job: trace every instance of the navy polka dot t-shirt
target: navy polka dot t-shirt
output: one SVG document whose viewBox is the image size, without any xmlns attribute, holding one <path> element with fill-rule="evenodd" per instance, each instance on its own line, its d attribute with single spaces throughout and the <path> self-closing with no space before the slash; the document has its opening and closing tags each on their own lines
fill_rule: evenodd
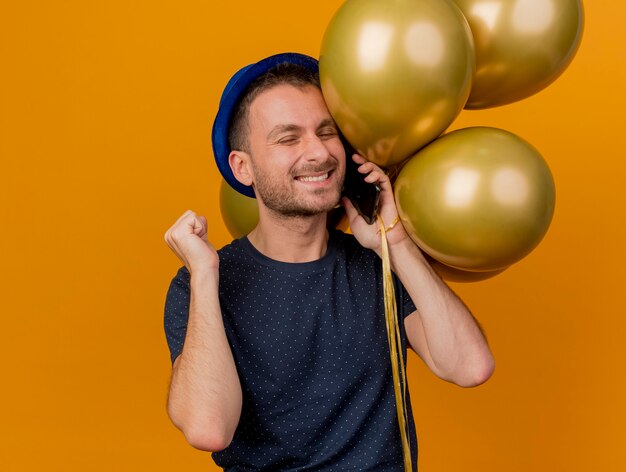
<svg viewBox="0 0 626 472">
<path fill-rule="evenodd" d="M 403 471 L 402 449 L 396 410 L 383 301 L 381 260 L 373 251 L 363 248 L 353 236 L 331 229 L 327 253 L 319 260 L 302 263 L 288 263 L 272 260 L 255 249 L 246 237 L 236 240 L 219 250 L 220 264 L 219 295 L 226 333 L 237 367 L 243 394 L 241 417 L 232 442 L 226 449 L 211 454 L 215 463 L 227 471 Z M 171 282 L 165 304 L 165 331 L 172 363 L 183 349 L 190 301 L 189 273 L 183 265 Z M 403 319 L 416 309 L 399 280 L 394 276 L 399 320 Z M 414 471 L 417 471 L 417 442 L 409 395 L 407 387 L 408 425 Z M 406 363 L 406 334 L 401 320 L 402 351 Z"/>
</svg>

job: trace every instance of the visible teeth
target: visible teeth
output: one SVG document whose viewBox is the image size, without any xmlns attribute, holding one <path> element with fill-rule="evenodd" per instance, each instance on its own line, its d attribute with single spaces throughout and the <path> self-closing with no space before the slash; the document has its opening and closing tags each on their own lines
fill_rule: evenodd
<svg viewBox="0 0 626 472">
<path fill-rule="evenodd" d="M 324 174 L 319 176 L 312 176 L 300 177 L 300 180 L 306 182 L 319 182 L 327 179 L 328 177 L 328 172 Z"/>
</svg>

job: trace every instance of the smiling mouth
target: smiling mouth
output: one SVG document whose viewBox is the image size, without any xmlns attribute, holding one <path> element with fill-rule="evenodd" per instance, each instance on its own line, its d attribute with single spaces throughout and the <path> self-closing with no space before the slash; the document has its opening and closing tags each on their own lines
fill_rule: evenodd
<svg viewBox="0 0 626 472">
<path fill-rule="evenodd" d="M 330 172 L 326 172 L 326 173 L 320 175 L 314 176 L 303 176 L 297 177 L 297 180 L 304 182 L 320 182 L 328 179 Z"/>
</svg>

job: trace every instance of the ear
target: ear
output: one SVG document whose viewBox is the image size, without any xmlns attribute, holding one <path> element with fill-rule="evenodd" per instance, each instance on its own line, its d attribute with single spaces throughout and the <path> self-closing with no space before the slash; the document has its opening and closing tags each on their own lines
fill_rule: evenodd
<svg viewBox="0 0 626 472">
<path fill-rule="evenodd" d="M 252 185 L 253 181 L 253 176 L 252 167 L 250 161 L 250 156 L 248 153 L 241 151 L 231 151 L 228 158 L 230 167 L 236 179 L 241 183 L 248 186 Z"/>
</svg>

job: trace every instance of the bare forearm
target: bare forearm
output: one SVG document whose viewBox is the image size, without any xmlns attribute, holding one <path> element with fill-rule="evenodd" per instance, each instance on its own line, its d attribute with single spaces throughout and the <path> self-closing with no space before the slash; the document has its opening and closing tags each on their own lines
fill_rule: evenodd
<svg viewBox="0 0 626 472">
<path fill-rule="evenodd" d="M 218 273 L 192 274 L 190 284 L 191 288 L 190 309 L 184 347 L 174 366 L 168 400 L 168 412 L 175 425 L 184 432 L 187 439 L 194 447 L 205 450 L 220 450 L 227 446 L 230 442 L 239 421 L 242 402 L 241 388 L 233 357 L 225 332 L 218 297 Z"/>
<path fill-rule="evenodd" d="M 463 386 L 479 385 L 488 379 L 494 369 L 494 360 L 486 340 L 476 320 L 462 301 L 439 277 L 425 259 L 417 246 L 407 239 L 389 250 L 393 269 L 409 293 L 417 308 L 422 344 L 421 348 L 431 369 L 442 378 Z"/>
</svg>

